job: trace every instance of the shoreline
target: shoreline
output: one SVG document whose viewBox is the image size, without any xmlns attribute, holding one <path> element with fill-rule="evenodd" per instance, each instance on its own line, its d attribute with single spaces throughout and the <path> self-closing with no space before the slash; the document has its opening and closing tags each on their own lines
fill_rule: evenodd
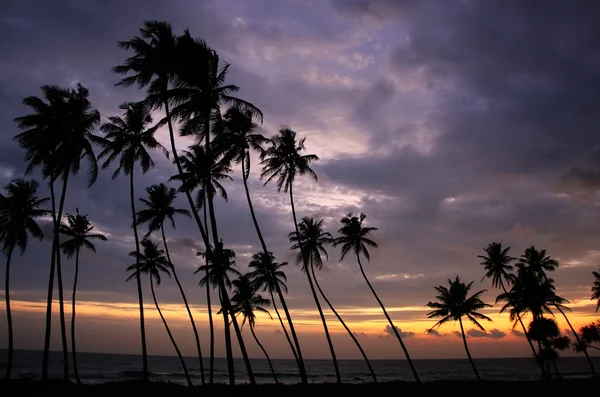
<svg viewBox="0 0 600 397">
<path fill-rule="evenodd" d="M 8 396 L 38 396 L 42 395 L 63 396 L 108 396 L 112 397 L 137 395 L 150 396 L 217 396 L 221 397 L 232 396 L 298 396 L 356 396 L 368 393 L 406 393 L 420 395 L 435 395 L 459 393 L 463 396 L 485 396 L 528 395 L 565 395 L 565 393 L 588 393 L 592 390 L 599 390 L 600 378 L 581 378 L 579 379 L 564 379 L 521 381 L 463 380 L 446 380 L 426 382 L 420 385 L 413 382 L 392 381 L 375 383 L 369 382 L 352 384 L 316 383 L 307 385 L 261 384 L 254 386 L 243 384 L 232 386 L 221 384 L 188 387 L 170 382 L 119 381 L 90 385 L 79 385 L 61 380 L 50 380 L 46 382 L 28 379 L 0 380 L 0 394 Z"/>
</svg>

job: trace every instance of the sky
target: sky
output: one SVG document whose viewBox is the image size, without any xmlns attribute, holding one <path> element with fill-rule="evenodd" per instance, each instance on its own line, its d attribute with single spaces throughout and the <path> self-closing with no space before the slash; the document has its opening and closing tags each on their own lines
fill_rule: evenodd
<svg viewBox="0 0 600 397">
<path fill-rule="evenodd" d="M 43 84 L 69 86 L 79 82 L 89 88 L 92 102 L 104 119 L 118 113 L 121 102 L 143 99 L 143 92 L 114 86 L 119 77 L 110 71 L 128 56 L 116 43 L 134 37 L 145 20 L 168 20 L 178 34 L 188 27 L 192 35 L 204 38 L 231 67 L 230 82 L 240 87 L 239 95 L 264 111 L 264 134 L 270 136 L 287 126 L 306 139 L 307 152 L 320 156 L 313 168 L 320 178 L 317 183 L 300 177 L 294 190 L 298 215 L 324 218 L 324 228 L 335 235 L 343 214 L 365 212 L 367 225 L 379 228 L 371 236 L 379 245 L 364 268 L 415 358 L 445 358 L 465 356 L 457 326 L 447 325 L 431 336 L 425 333 L 435 322 L 426 318 L 427 302 L 435 297 L 434 287 L 456 276 L 473 284 L 473 291 L 488 289 L 482 299 L 493 304 L 497 293 L 486 279 L 477 257 L 492 240 L 512 247 L 511 254 L 518 257 L 530 244 L 546 250 L 562 264 L 553 276 L 559 294 L 571 300 L 571 321 L 577 327 L 595 318 L 590 289 L 600 256 L 600 119 L 598 108 L 600 101 L 600 7 L 594 1 L 507 1 L 265 0 L 146 1 L 6 0 L 0 20 L 0 185 L 25 174 L 24 153 L 11 139 L 18 131 L 12 119 L 29 113 L 20 100 L 39 93 Z M 96 243 L 98 254 L 82 252 L 78 304 L 78 351 L 140 353 L 136 284 L 124 282 L 133 247 L 127 178 L 112 179 L 107 169 L 88 190 L 85 172 L 70 180 L 66 206 L 68 214 L 79 208 L 109 240 Z M 286 237 L 293 228 L 288 196 L 259 180 L 260 168 L 254 157 L 250 187 L 257 215 L 268 245 L 280 261 L 287 261 L 288 302 L 306 358 L 329 358 L 326 342 L 305 276 L 296 265 Z M 403 358 L 402 351 L 360 273 L 354 257 L 339 263 L 339 248 L 328 247 L 329 258 L 318 275 L 322 288 L 373 359 Z M 50 226 L 46 221 L 44 242 L 31 241 L 25 254 L 13 260 L 11 279 L 16 348 L 39 349 L 43 347 L 43 325 L 50 252 Z M 195 224 L 187 218 L 177 218 L 177 228 L 166 230 L 173 260 L 193 308 L 205 351 L 209 346 L 205 292 L 198 286 L 196 250 L 202 248 Z M 215 204 L 224 244 L 235 250 L 237 269 L 245 273 L 251 254 L 260 250 L 244 195 L 239 169 L 235 169 L 232 181 L 225 184 L 230 201 Z M 484 324 L 487 334 L 469 328 L 468 337 L 473 357 L 530 356 L 526 341 L 497 306 L 483 311 L 495 321 Z M 165 279 L 156 294 L 184 354 L 195 355 L 193 336 L 175 282 Z M 149 354 L 175 354 L 151 302 L 148 282 L 145 287 Z M 274 358 L 292 358 L 277 321 L 259 315 L 256 331 Z M 156 152 L 156 167 L 145 175 L 136 174 L 136 195 L 143 198 L 145 186 L 166 181 L 176 172 L 171 162 Z M 360 358 L 360 354 L 330 312 L 326 312 L 339 358 Z M 70 294 L 74 262 L 64 261 L 65 289 Z M 0 347 L 6 347 L 5 307 L 1 307 Z M 223 357 L 222 322 L 217 321 L 217 355 Z M 59 350 L 58 316 L 54 317 L 52 348 Z M 156 137 L 167 146 L 168 132 L 159 129 Z M 249 342 L 250 357 L 261 357 L 258 347 Z M 177 145 L 183 149 L 189 142 L 179 138 Z M 187 207 L 180 196 L 177 205 Z"/>
</svg>

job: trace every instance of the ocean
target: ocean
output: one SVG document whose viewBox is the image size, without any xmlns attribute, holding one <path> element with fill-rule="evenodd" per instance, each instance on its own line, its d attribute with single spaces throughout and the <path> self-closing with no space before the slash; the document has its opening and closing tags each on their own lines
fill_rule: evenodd
<svg viewBox="0 0 600 397">
<path fill-rule="evenodd" d="M 78 357 L 79 371 L 82 382 L 89 384 L 141 378 L 142 358 L 136 355 L 85 353 L 79 353 Z M 474 359 L 475 363 L 482 378 L 492 380 L 528 380 L 539 379 L 539 370 L 532 358 L 498 358 L 496 359 Z M 474 379 L 474 374 L 467 359 L 413 360 L 422 381 L 451 380 L 467 380 Z M 148 362 L 151 380 L 185 384 L 185 378 L 177 357 L 165 356 L 148 356 Z M 16 350 L 13 373 L 14 378 L 40 379 L 41 373 L 42 351 Z M 372 365 L 379 381 L 390 381 L 395 380 L 414 381 L 408 365 L 405 360 L 371 360 Z M 338 360 L 343 382 L 356 383 L 372 381 L 366 364 L 360 360 Z M 310 383 L 335 382 L 335 374 L 331 360 L 320 360 L 308 359 L 305 363 Z M 565 357 L 558 360 L 559 373 L 565 378 L 590 377 L 589 365 L 583 357 Z M 281 383 L 291 384 L 300 382 L 295 360 L 287 359 L 274 359 L 273 365 Z M 251 359 L 253 369 L 257 383 L 272 383 L 273 379 L 265 359 Z M 51 352 L 49 373 L 51 378 L 62 378 L 62 352 Z M 228 382 L 226 360 L 218 357 L 215 361 L 215 382 Z M 198 358 L 186 357 L 186 362 L 194 384 L 201 384 Z M 242 359 L 235 359 L 236 382 L 248 382 Z M 4 372 L 6 361 L 6 350 L 0 350 L 0 373 Z M 596 368 L 600 367 L 600 357 L 593 357 Z M 208 360 L 204 359 L 205 372 L 208 381 Z"/>
</svg>

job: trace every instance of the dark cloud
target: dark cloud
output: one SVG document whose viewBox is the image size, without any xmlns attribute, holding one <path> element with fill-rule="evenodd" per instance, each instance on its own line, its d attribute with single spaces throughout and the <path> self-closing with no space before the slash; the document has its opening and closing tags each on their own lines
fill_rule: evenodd
<svg viewBox="0 0 600 397">
<path fill-rule="evenodd" d="M 413 332 L 407 331 L 403 331 L 397 326 L 395 326 L 398 332 L 402 338 L 409 338 L 415 335 L 415 333 Z M 395 333 L 390 325 L 387 325 L 384 329 L 384 334 L 385 332 L 386 336 L 396 337 Z"/>
<path fill-rule="evenodd" d="M 523 332 L 515 329 L 512 329 L 511 332 L 514 335 L 519 337 L 523 337 L 526 335 Z"/>
<path fill-rule="evenodd" d="M 471 329 L 466 332 L 467 336 L 475 338 L 482 338 L 501 339 L 505 337 L 507 335 L 506 332 L 501 331 L 497 329 L 492 329 L 488 331 L 487 332 L 476 329 Z"/>
<path fill-rule="evenodd" d="M 437 337 L 441 337 L 445 335 L 445 334 L 440 333 L 438 330 L 433 329 L 429 329 L 425 331 L 427 332 L 426 333 L 433 336 Z"/>
</svg>

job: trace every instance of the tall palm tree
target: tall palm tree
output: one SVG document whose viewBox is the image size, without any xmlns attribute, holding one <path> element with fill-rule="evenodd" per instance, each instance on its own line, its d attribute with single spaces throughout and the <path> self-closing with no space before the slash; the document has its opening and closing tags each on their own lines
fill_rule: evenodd
<svg viewBox="0 0 600 397">
<path fill-rule="evenodd" d="M 189 304 L 173 263 L 169 251 L 164 226 L 165 221 L 170 221 L 172 227 L 175 229 L 175 223 L 174 216 L 178 214 L 191 217 L 189 211 L 185 209 L 175 208 L 173 204 L 177 196 L 176 189 L 169 187 L 163 183 L 145 188 L 149 198 L 141 198 L 140 201 L 147 207 L 137 212 L 137 220 L 138 224 L 143 224 L 148 223 L 148 231 L 145 237 L 147 237 L 153 232 L 160 231 L 167 259 L 171 266 L 171 271 L 178 287 L 186 308 L 194 334 L 199 360 L 201 376 L 201 383 L 205 384 L 203 359 L 199 336 Z"/>
<path fill-rule="evenodd" d="M 427 306 L 434 310 L 426 314 L 428 318 L 443 317 L 427 332 L 431 332 L 443 324 L 449 321 L 458 321 L 460 325 L 464 347 L 477 379 L 481 379 L 473 361 L 467 343 L 466 336 L 463 325 L 462 317 L 466 316 L 476 327 L 485 333 L 485 330 L 478 320 L 493 321 L 488 317 L 478 312 L 481 309 L 492 306 L 483 302 L 480 297 L 486 290 L 482 290 L 470 296 L 468 294 L 473 283 L 465 284 L 457 276 L 455 280 L 448 279 L 449 284 L 449 288 L 442 286 L 434 287 L 439 295 L 436 296 L 437 302 L 428 302 Z"/>
<path fill-rule="evenodd" d="M 43 233 L 35 219 L 45 215 L 49 212 L 40 207 L 50 199 L 37 197 L 38 184 L 35 180 L 15 179 L 3 188 L 6 194 L 0 193 L 0 243 L 6 259 L 5 280 L 5 286 L 4 293 L 5 297 L 8 332 L 8 356 L 6 367 L 5 379 L 10 379 L 13 365 L 13 337 L 12 316 L 10 302 L 10 268 L 12 256 L 15 248 L 19 248 L 21 254 L 25 253 L 30 235 L 40 241 L 43 237 Z"/>
<path fill-rule="evenodd" d="M 359 216 L 349 214 L 341 219 L 342 226 L 338 231 L 339 236 L 334 241 L 335 246 L 341 245 L 341 250 L 340 263 L 345 258 L 348 253 L 353 252 L 356 256 L 360 271 L 371 292 L 380 306 L 389 324 L 401 346 L 414 377 L 417 383 L 421 383 L 420 379 L 411 359 L 407 349 L 396 326 L 395 326 L 384 305 L 367 277 L 361 262 L 361 256 L 364 256 L 367 261 L 370 261 L 370 255 L 367 246 L 377 248 L 378 246 L 374 241 L 367 237 L 371 232 L 378 230 L 377 228 L 363 226 L 363 222 L 366 217 L 362 212 Z"/>
<path fill-rule="evenodd" d="M 101 241 L 107 241 L 106 235 L 92 232 L 95 227 L 93 226 L 86 215 L 80 215 L 78 207 L 75 215 L 67 214 L 67 224 L 61 224 L 60 233 L 68 238 L 66 241 L 62 242 L 60 246 L 66 257 L 70 259 L 75 257 L 75 271 L 73 284 L 71 306 L 72 304 L 71 315 L 71 347 L 73 359 L 73 368 L 75 377 L 78 384 L 82 384 L 78 372 L 76 348 L 75 322 L 76 312 L 76 296 L 79 268 L 79 256 L 81 248 L 84 247 L 96 253 L 95 245 L 89 240 L 97 239 Z"/>
<path fill-rule="evenodd" d="M 503 247 L 501 243 L 491 242 L 484 250 L 486 255 L 478 255 L 478 258 L 482 259 L 480 265 L 484 267 L 486 273 L 482 280 L 489 277 L 492 281 L 492 286 L 501 289 L 504 293 L 508 293 L 504 283 L 511 284 L 513 266 L 509 264 L 517 259 L 509 256 L 510 247 Z M 529 336 L 526 328 L 519 314 L 517 314 L 517 319 L 523 330 L 524 334 L 537 362 L 537 352 Z M 542 372 L 542 376 L 544 376 L 544 366 L 540 365 Z"/>
<path fill-rule="evenodd" d="M 42 379 L 46 380 L 48 376 L 48 367 L 51 325 L 54 276 L 56 271 L 59 296 L 59 309 L 61 336 L 63 355 L 63 379 L 69 379 L 68 353 L 65 321 L 61 258 L 59 247 L 59 232 L 70 174 L 77 174 L 81 167 L 81 160 L 86 159 L 88 163 L 88 187 L 96 181 L 98 169 L 92 143 L 99 143 L 102 139 L 93 133 L 100 123 L 100 113 L 92 107 L 89 98 L 89 91 L 79 83 L 73 88 L 66 89 L 55 86 L 42 86 L 43 98 L 33 96 L 24 98 L 23 103 L 33 110 L 33 114 L 15 118 L 15 121 L 23 131 L 14 137 L 26 151 L 25 159 L 29 163 L 28 170 L 41 166 L 44 179 L 49 178 L 54 235 L 52 249 L 46 311 L 46 326 L 42 370 Z M 58 178 L 62 179 L 62 187 L 57 206 L 54 185 Z"/>
<path fill-rule="evenodd" d="M 546 255 L 546 250 L 537 250 L 534 246 L 530 246 L 521 257 L 517 266 L 520 272 L 532 273 L 540 282 L 548 281 L 551 285 L 554 280 L 549 279 L 546 272 L 554 271 L 559 267 L 559 262 L 550 256 Z M 564 318 L 578 343 L 576 344 L 583 345 L 578 333 L 574 328 L 564 310 L 567 309 L 563 305 L 555 304 L 554 306 L 561 314 Z M 589 366 L 593 376 L 596 376 L 595 368 L 585 346 L 582 351 L 586 357 Z"/>
<path fill-rule="evenodd" d="M 168 158 L 168 151 L 154 138 L 155 127 L 147 128 L 152 122 L 151 110 L 144 102 L 122 104 L 119 108 L 125 111 L 123 116 L 109 116 L 109 121 L 101 126 L 101 130 L 105 132 L 104 150 L 100 153 L 99 158 L 107 157 L 101 168 L 107 168 L 115 159 L 119 158 L 119 165 L 113 173 L 112 178 L 118 177 L 121 171 L 129 177 L 130 187 L 130 200 L 135 246 L 135 252 L 140 253 L 140 242 L 138 234 L 135 208 L 134 173 L 136 162 L 140 165 L 143 174 L 155 165 L 148 150 L 161 150 Z M 136 277 L 140 317 L 140 327 L 142 348 L 143 370 L 144 380 L 148 381 L 148 370 L 143 301 L 142 288 L 140 279 Z M 136 255 L 137 264 L 141 256 Z"/>
<path fill-rule="evenodd" d="M 273 180 L 277 179 L 276 185 L 278 193 L 283 189 L 284 193 L 289 193 L 293 222 L 296 233 L 299 233 L 293 193 L 293 184 L 297 175 L 308 175 L 316 181 L 319 179 L 316 174 L 310 167 L 311 162 L 319 160 L 318 156 L 311 154 L 303 154 L 305 147 L 304 145 L 306 138 L 302 138 L 298 142 L 296 138 L 297 133 L 290 129 L 281 129 L 279 134 L 271 139 L 271 144 L 268 149 L 261 153 L 261 159 L 262 171 L 260 177 L 265 180 L 264 185 L 266 185 Z M 287 305 L 279 289 L 278 293 L 290 325 L 290 330 L 294 339 L 296 351 L 300 365 L 304 366 L 299 343 L 295 331 L 291 322 Z M 302 378 L 303 383 L 307 384 L 307 378 Z M 306 372 L 301 370 L 301 375 Z"/>
<path fill-rule="evenodd" d="M 593 271 L 592 273 L 595 279 L 591 291 L 592 289 L 592 294 L 591 299 L 593 300 L 597 300 L 596 313 L 600 307 L 600 271 Z"/>
<path fill-rule="evenodd" d="M 270 358 L 266 350 L 258 338 L 255 332 L 256 312 L 266 313 L 271 318 L 270 314 L 264 307 L 269 305 L 271 301 L 262 297 L 260 294 L 257 294 L 257 289 L 255 285 L 251 280 L 248 275 L 243 275 L 233 281 L 233 294 L 231 298 L 233 315 L 241 314 L 244 319 L 242 323 L 242 328 L 245 323 L 248 322 L 251 333 L 258 346 L 259 346 L 266 358 L 273 376 L 275 383 L 278 384 L 278 379 Z"/>
<path fill-rule="evenodd" d="M 341 377 L 335 351 L 328 328 L 326 320 L 314 286 L 313 279 L 310 272 L 315 265 L 322 266 L 322 255 L 327 257 L 327 253 L 323 245 L 332 243 L 332 237 L 330 233 L 323 231 L 322 225 L 323 221 L 316 221 L 312 218 L 304 217 L 297 226 L 297 231 L 293 232 L 289 234 L 289 239 L 292 245 L 289 250 L 299 250 L 296 261 L 297 264 L 302 264 L 302 271 L 306 274 L 309 285 L 322 322 L 332 358 L 336 375 L 337 382 L 341 384 Z"/>
<path fill-rule="evenodd" d="M 158 287 L 161 283 L 161 272 L 170 277 L 169 269 L 172 269 L 172 265 L 165 255 L 165 251 L 158 248 L 160 243 L 155 243 L 148 238 L 144 238 L 141 243 L 143 249 L 143 253 L 138 250 L 132 251 L 129 255 L 136 258 L 136 262 L 126 269 L 133 273 L 127 278 L 127 282 L 133 279 L 140 279 L 140 274 L 148 274 L 150 282 L 152 296 L 155 306 L 164 325 L 170 340 L 173 345 L 178 357 L 186 378 L 189 388 L 192 384 L 188 370 L 180 350 L 171 332 L 167 322 L 158 304 L 155 292 L 154 285 Z"/>
</svg>

